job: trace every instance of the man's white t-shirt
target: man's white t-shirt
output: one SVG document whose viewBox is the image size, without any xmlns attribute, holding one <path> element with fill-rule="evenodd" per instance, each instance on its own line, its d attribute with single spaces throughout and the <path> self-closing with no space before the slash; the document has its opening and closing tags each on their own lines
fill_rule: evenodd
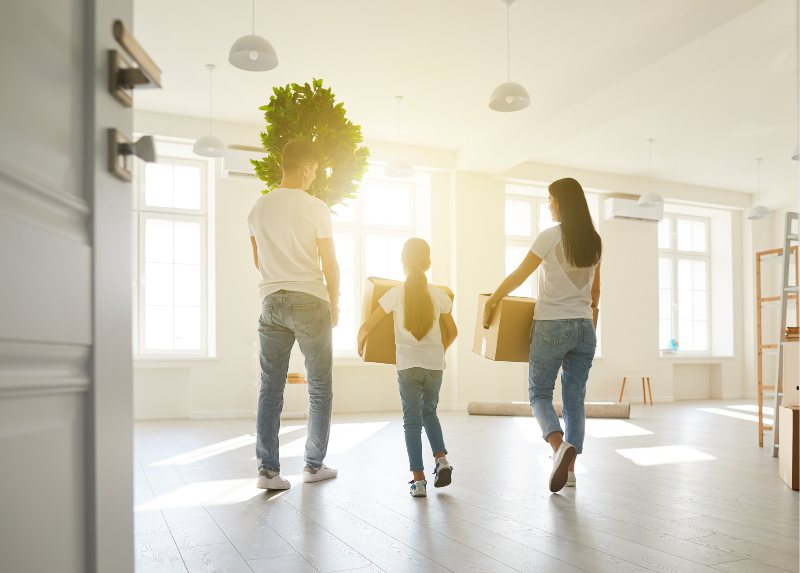
<svg viewBox="0 0 800 573">
<path fill-rule="evenodd" d="M 250 235 L 256 239 L 259 270 L 262 278 L 259 284 L 261 299 L 279 290 L 299 291 L 329 301 L 329 296 L 323 280 L 323 275 L 319 262 L 317 239 L 333 237 L 331 213 L 327 205 L 321 200 L 300 189 L 279 188 L 259 197 L 248 216 Z"/>
<path fill-rule="evenodd" d="M 448 294 L 443 290 L 428 283 L 427 287 L 432 299 L 434 311 L 434 321 L 431 329 L 419 342 L 404 326 L 404 285 L 397 286 L 388 291 L 378 302 L 386 313 L 393 313 L 395 339 L 396 345 L 396 362 L 398 371 L 416 367 L 432 370 L 444 370 L 446 366 L 439 319 L 441 314 L 449 314 L 452 310 L 452 302 Z"/>
<path fill-rule="evenodd" d="M 563 247 L 561 225 L 556 225 L 541 232 L 535 239 L 530 251 L 541 259 L 539 279 L 539 295 L 534 313 L 534 319 L 543 320 L 578 319 L 592 319 L 591 292 L 596 266 L 582 268 L 574 267 L 567 261 Z"/>
</svg>

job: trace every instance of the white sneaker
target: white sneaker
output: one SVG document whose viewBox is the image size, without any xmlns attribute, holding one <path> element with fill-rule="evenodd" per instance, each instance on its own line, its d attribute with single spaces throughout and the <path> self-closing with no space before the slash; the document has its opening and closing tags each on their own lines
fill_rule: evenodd
<svg viewBox="0 0 800 573">
<path fill-rule="evenodd" d="M 338 470 L 329 467 L 324 464 L 318 468 L 312 468 L 309 466 L 305 466 L 303 473 L 303 481 L 308 483 L 326 480 L 334 478 L 338 476 Z"/>
<path fill-rule="evenodd" d="M 414 497 L 427 497 L 426 489 L 427 481 L 424 480 L 416 481 L 412 480 L 408 483 L 411 484 L 410 490 L 410 494 Z"/>
<path fill-rule="evenodd" d="M 435 476 L 434 487 L 438 488 L 448 486 L 451 482 L 452 467 L 447 460 L 445 456 L 441 456 L 436 462 L 436 466 L 434 472 Z"/>
<path fill-rule="evenodd" d="M 559 448 L 555 453 L 553 459 L 553 468 L 549 482 L 549 488 L 551 492 L 559 492 L 565 485 L 568 478 L 568 468 L 577 456 L 576 448 L 567 442 L 563 442 Z"/>
<path fill-rule="evenodd" d="M 568 487 L 576 487 L 576 480 L 575 473 L 571 471 L 568 471 L 568 475 L 567 480 L 565 486 Z"/>
<path fill-rule="evenodd" d="M 261 469 L 258 473 L 257 488 L 262 489 L 268 489 L 285 490 L 291 488 L 291 483 L 278 472 L 276 472 L 266 469 Z"/>
</svg>

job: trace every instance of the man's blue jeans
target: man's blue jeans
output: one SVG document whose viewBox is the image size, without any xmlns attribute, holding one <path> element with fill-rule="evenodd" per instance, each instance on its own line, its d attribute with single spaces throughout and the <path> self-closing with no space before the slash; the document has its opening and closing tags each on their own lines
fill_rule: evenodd
<svg viewBox="0 0 800 573">
<path fill-rule="evenodd" d="M 259 469 L 280 471 L 279 448 L 279 428 L 291 351 L 296 338 L 305 360 L 310 405 L 307 438 L 305 449 L 305 461 L 308 466 L 316 468 L 321 466 L 326 453 L 329 438 L 332 408 L 332 321 L 329 302 L 305 293 L 281 290 L 264 297 L 259 325 L 261 384 L 257 416 L 256 456 L 259 461 Z"/>
<path fill-rule="evenodd" d="M 439 399 L 439 394 L 442 382 L 443 371 L 416 367 L 398 371 L 398 379 L 403 412 L 405 440 L 411 471 L 424 471 L 422 451 L 421 431 L 424 426 L 433 454 L 446 451 L 442 433 L 442 429 L 436 411 Z"/>
<path fill-rule="evenodd" d="M 558 370 L 562 368 L 562 415 L 566 431 L 564 439 L 576 448 L 577 453 L 581 453 L 585 434 L 585 412 L 584 405 L 586 385 L 597 345 L 596 334 L 591 320 L 583 319 L 564 320 L 533 320 L 529 361 L 529 397 L 534 416 L 540 426 L 544 440 L 553 432 L 563 432 L 553 405 L 553 393 Z"/>
</svg>

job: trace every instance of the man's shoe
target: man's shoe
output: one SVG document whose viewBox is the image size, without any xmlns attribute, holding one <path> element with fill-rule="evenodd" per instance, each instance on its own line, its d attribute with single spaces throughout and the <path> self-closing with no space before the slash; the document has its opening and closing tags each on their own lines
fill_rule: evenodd
<svg viewBox="0 0 800 573">
<path fill-rule="evenodd" d="M 553 457 L 553 468 L 549 482 L 549 488 L 551 492 L 559 492 L 565 485 L 568 478 L 568 468 L 577 456 L 576 448 L 567 442 L 563 442 L 559 448 L 555 453 Z"/>
<path fill-rule="evenodd" d="M 303 473 L 303 481 L 308 483 L 326 480 L 334 478 L 338 476 L 338 470 L 330 468 L 324 464 L 318 468 L 313 468 L 309 466 L 305 466 Z"/>
<path fill-rule="evenodd" d="M 441 456 L 436 462 L 436 466 L 434 472 L 435 476 L 434 483 L 434 487 L 438 488 L 448 486 L 451 482 L 452 467 L 447 460 L 445 456 Z"/>
<path fill-rule="evenodd" d="M 268 489 L 285 490 L 291 488 L 291 483 L 278 472 L 273 471 L 266 469 L 260 469 L 258 473 L 257 488 L 262 489 Z"/>
<path fill-rule="evenodd" d="M 426 489 L 427 481 L 424 480 L 416 481 L 412 480 L 408 483 L 411 485 L 410 490 L 410 494 L 414 497 L 427 497 Z"/>
</svg>

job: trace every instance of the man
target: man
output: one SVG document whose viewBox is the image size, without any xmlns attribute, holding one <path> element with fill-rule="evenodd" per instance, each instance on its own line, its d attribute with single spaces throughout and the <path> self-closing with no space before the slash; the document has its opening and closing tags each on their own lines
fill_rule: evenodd
<svg viewBox="0 0 800 573">
<path fill-rule="evenodd" d="M 262 308 L 259 326 L 261 377 L 261 389 L 258 406 L 256 451 L 259 467 L 257 487 L 263 489 L 288 489 L 292 485 L 280 474 L 279 439 L 280 418 L 291 350 L 296 339 L 305 358 L 310 404 L 303 482 L 313 482 L 336 477 L 338 471 L 323 464 L 328 444 L 332 407 L 332 328 L 338 324 L 339 269 L 335 253 L 330 210 L 324 202 L 306 193 L 316 176 L 320 155 L 312 143 L 302 140 L 290 140 L 282 151 L 283 178 L 280 187 L 262 196 L 257 200 L 248 217 L 254 260 L 262 278 L 259 284 Z"/>
</svg>

